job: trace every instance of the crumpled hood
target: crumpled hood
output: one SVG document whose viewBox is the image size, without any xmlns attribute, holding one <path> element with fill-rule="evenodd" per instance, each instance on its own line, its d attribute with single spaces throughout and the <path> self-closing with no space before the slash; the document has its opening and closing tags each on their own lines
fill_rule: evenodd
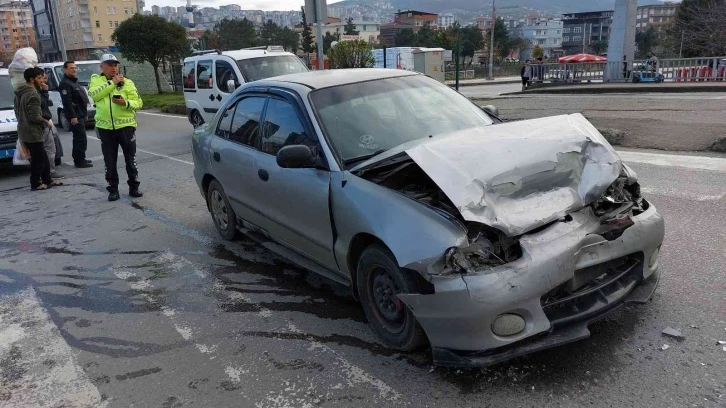
<svg viewBox="0 0 726 408">
<path fill-rule="evenodd" d="M 579 113 L 510 123 L 463 131 L 447 137 L 434 138 L 404 150 L 442 190 L 458 209 L 465 220 L 482 223 L 498 229 L 510 236 L 520 235 L 563 217 L 568 213 L 585 207 L 599 198 L 621 173 L 623 165 L 619 157 L 612 147 L 589 121 Z"/>
</svg>

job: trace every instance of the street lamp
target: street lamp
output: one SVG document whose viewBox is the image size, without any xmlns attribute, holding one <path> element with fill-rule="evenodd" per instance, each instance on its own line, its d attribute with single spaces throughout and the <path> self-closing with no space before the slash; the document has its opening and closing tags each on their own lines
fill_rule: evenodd
<svg viewBox="0 0 726 408">
<path fill-rule="evenodd" d="M 496 11 L 495 4 L 496 0 L 492 0 L 492 18 L 491 33 L 491 37 L 489 53 L 489 75 L 488 80 L 493 80 L 493 69 L 494 47 L 494 38 L 495 38 L 494 34 L 496 23 Z"/>
</svg>

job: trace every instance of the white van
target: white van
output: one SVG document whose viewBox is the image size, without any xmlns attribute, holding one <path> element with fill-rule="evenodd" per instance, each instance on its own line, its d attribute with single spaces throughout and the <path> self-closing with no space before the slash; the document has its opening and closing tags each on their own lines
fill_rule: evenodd
<svg viewBox="0 0 726 408">
<path fill-rule="evenodd" d="M 211 121 L 226 98 L 241 84 L 271 77 L 309 71 L 304 63 L 294 54 L 287 52 L 280 46 L 269 46 L 222 52 L 218 50 L 198 51 L 191 56 L 184 59 L 183 76 L 183 83 L 187 114 L 190 122 L 196 127 L 206 122 Z"/>
<path fill-rule="evenodd" d="M 58 88 L 64 76 L 63 62 L 56 62 L 52 63 L 42 63 L 37 65 L 46 71 L 47 78 L 47 82 L 49 89 L 49 97 L 51 104 L 50 108 L 53 122 L 59 127 L 70 132 L 70 125 L 66 117 L 62 114 L 63 106 Z M 76 61 L 75 63 L 78 69 L 77 74 L 78 82 L 87 93 L 90 82 L 91 75 L 100 73 L 100 61 L 95 60 L 93 61 Z M 95 126 L 95 106 L 89 96 L 88 114 L 88 118 L 86 122 L 87 127 L 92 128 Z"/>
<path fill-rule="evenodd" d="M 18 137 L 17 124 L 17 120 L 14 110 L 14 88 L 12 87 L 8 70 L 0 68 L 0 162 L 12 161 L 15 150 Z"/>
</svg>

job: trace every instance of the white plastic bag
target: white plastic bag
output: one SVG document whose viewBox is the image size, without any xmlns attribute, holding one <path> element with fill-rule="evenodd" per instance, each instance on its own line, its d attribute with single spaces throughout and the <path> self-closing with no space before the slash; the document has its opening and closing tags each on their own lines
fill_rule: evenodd
<svg viewBox="0 0 726 408">
<path fill-rule="evenodd" d="M 13 165 L 18 166 L 25 166 L 30 165 L 30 155 L 28 150 L 26 146 L 18 139 L 16 143 L 16 147 L 13 158 Z"/>
<path fill-rule="evenodd" d="M 38 57 L 36 51 L 32 48 L 21 48 L 16 52 L 12 62 L 8 65 L 8 71 L 11 78 L 11 84 L 16 89 L 26 83 L 23 75 L 25 70 L 38 65 Z"/>
</svg>

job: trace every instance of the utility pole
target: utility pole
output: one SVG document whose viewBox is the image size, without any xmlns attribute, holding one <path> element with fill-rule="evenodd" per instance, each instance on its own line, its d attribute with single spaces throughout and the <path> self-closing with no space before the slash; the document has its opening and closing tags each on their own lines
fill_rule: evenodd
<svg viewBox="0 0 726 408">
<path fill-rule="evenodd" d="M 496 8 L 495 6 L 496 0 L 492 0 L 492 15 L 491 36 L 489 54 L 489 75 L 488 80 L 493 80 L 493 70 L 494 48 L 494 44 L 496 21 Z M 458 89 L 458 74 L 457 75 L 457 91 Z M 458 73 L 458 67 L 456 72 Z"/>
<path fill-rule="evenodd" d="M 322 29 L 323 31 L 322 14 L 322 5 L 323 1 L 317 0 L 313 1 L 315 12 L 315 17 L 317 21 L 317 37 L 318 59 L 318 70 L 324 70 L 323 40 Z"/>
</svg>

